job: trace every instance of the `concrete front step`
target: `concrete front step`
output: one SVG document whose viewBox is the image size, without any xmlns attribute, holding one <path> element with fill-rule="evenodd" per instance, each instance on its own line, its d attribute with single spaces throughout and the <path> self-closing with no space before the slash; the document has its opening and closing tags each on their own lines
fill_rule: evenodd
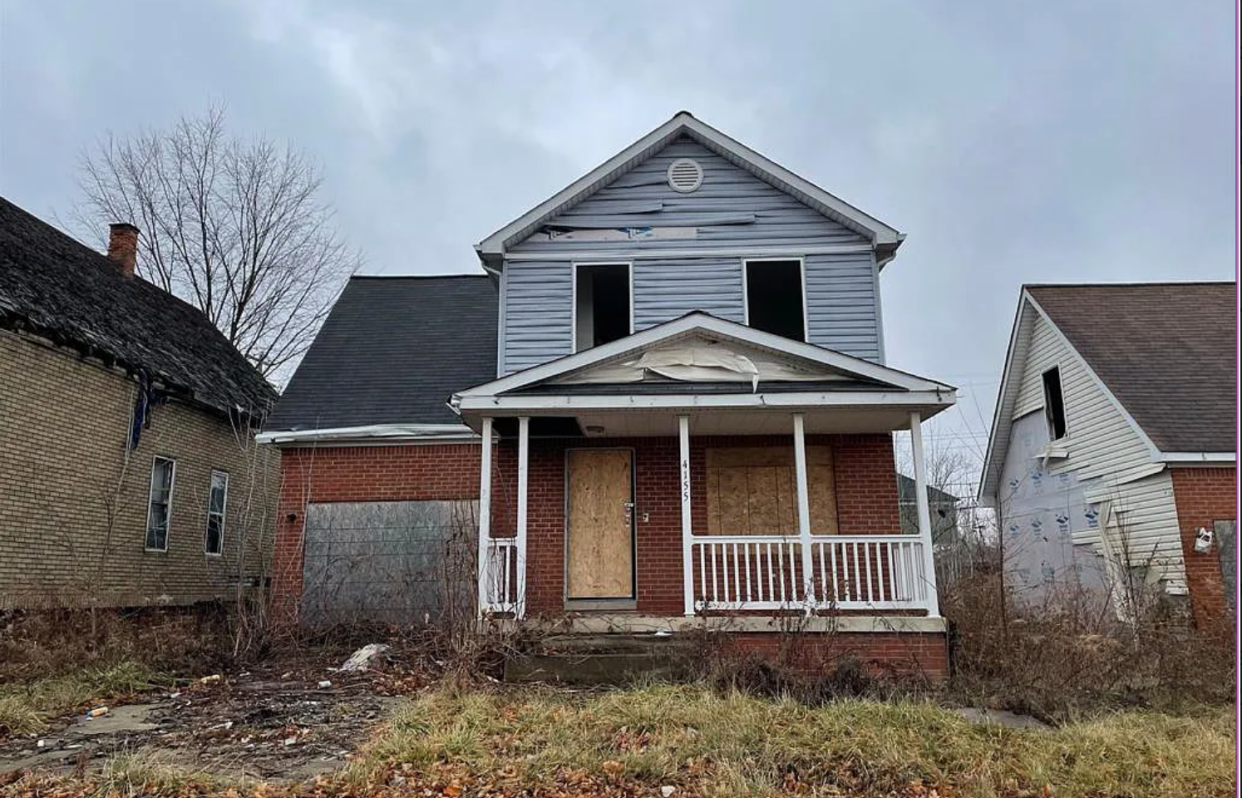
<svg viewBox="0 0 1242 798">
<path fill-rule="evenodd" d="M 579 685 L 620 684 L 643 678 L 659 680 L 673 680 L 684 677 L 688 671 L 690 646 L 686 640 L 677 640 L 671 636 L 611 634 L 598 635 L 558 635 L 543 639 L 532 652 L 512 655 L 506 659 L 504 677 L 506 682 L 548 682 Z"/>
</svg>

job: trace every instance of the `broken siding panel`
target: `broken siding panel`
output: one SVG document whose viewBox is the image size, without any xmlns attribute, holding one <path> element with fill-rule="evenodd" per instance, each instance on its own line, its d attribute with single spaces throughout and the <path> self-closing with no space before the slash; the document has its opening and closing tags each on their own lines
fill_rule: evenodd
<svg viewBox="0 0 1242 798">
<path fill-rule="evenodd" d="M 867 253 L 807 256 L 804 263 L 809 342 L 850 355 L 875 362 L 881 362 L 879 327 L 878 300 L 876 290 L 874 254 Z"/>
<path fill-rule="evenodd" d="M 1185 579 L 1172 485 L 1167 472 L 1151 473 L 1154 467 L 1147 444 L 1091 376 L 1090 372 L 1044 316 L 1035 313 L 1024 371 L 1021 376 L 1009 446 L 1018 446 L 1019 429 L 1037 428 L 1041 436 L 1040 449 L 1049 439 L 1043 416 L 1044 404 L 1042 374 L 1055 365 L 1060 371 L 1068 435 L 1062 440 L 1069 457 L 1049 461 L 1046 467 L 1036 460 L 1023 468 L 1060 480 L 1062 474 L 1072 474 L 1087 504 L 1111 503 L 1133 551 L 1158 558 L 1169 592 L 1184 592 Z M 1075 542 L 1087 544 L 1102 554 L 1098 528 L 1075 532 Z M 997 496 L 1003 498 L 1007 489 L 1003 482 Z"/>
<path fill-rule="evenodd" d="M 636 260 L 633 265 L 634 332 L 672 320 L 694 311 L 702 311 L 739 324 L 744 321 L 742 290 L 742 267 L 739 258 L 693 259 L 674 261 L 658 261 Z"/>
<path fill-rule="evenodd" d="M 571 350 L 572 304 L 572 265 L 567 261 L 528 262 L 508 263 L 505 268 L 503 311 L 504 373 L 514 373 L 569 354 Z"/>
<path fill-rule="evenodd" d="M 596 224 L 605 227 L 692 227 L 694 237 L 629 239 L 590 242 L 604 254 L 610 250 L 701 248 L 737 249 L 741 247 L 863 245 L 869 243 L 865 237 L 828 218 L 692 140 L 682 137 L 616 181 L 549 222 L 549 227 L 561 223 L 578 227 Z M 694 158 L 705 171 L 700 189 L 685 195 L 670 188 L 665 175 L 670 164 L 678 158 Z M 514 252 L 554 252 L 568 246 L 582 249 L 584 243 L 550 241 L 538 234 L 511 247 Z M 707 218 L 729 219 L 754 214 L 754 223 L 700 224 Z M 650 210 L 658 202 L 659 211 Z"/>
</svg>

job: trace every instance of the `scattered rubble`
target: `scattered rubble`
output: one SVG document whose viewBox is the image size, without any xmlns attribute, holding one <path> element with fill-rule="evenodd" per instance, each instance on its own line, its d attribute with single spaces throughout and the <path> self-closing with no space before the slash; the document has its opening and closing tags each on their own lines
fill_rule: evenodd
<svg viewBox="0 0 1242 798">
<path fill-rule="evenodd" d="M 340 667 L 340 671 L 347 672 L 366 671 L 374 659 L 389 651 L 389 645 L 372 643 L 365 646 L 355 651 L 347 661 Z"/>
</svg>

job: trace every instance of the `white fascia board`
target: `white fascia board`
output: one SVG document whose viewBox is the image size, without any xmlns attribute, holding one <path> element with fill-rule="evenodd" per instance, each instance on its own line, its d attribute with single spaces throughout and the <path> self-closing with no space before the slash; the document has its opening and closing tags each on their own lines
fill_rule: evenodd
<svg viewBox="0 0 1242 798">
<path fill-rule="evenodd" d="M 330 442 L 334 443 L 379 441 L 392 442 L 410 441 L 431 442 L 462 441 L 478 440 L 479 435 L 463 424 L 395 424 L 289 431 L 274 431 L 258 433 L 255 437 L 257 443 L 279 445 Z"/>
<path fill-rule="evenodd" d="M 1027 351 L 1018 352 L 1017 347 L 1026 308 L 1027 292 L 1023 289 L 1019 301 L 1012 328 L 1000 385 L 994 411 L 994 415 L 979 486 L 978 500 L 994 507 L 996 495 L 996 484 L 1007 450 L 1009 433 L 1012 426 L 1012 410 L 1017 391 L 1012 382 L 1014 369 L 1025 369 Z"/>
<path fill-rule="evenodd" d="M 760 176 L 781 184 L 789 191 L 803 195 L 828 215 L 833 216 L 858 232 L 868 236 L 874 244 L 898 244 L 905 237 L 900 232 L 778 164 L 698 119 L 686 114 L 683 127 L 722 156 L 731 156 L 758 171 Z"/>
<path fill-rule="evenodd" d="M 1236 452 L 1161 452 L 1156 459 L 1161 462 L 1171 466 L 1219 465 L 1236 464 Z"/>
<path fill-rule="evenodd" d="M 614 358 L 619 358 L 678 336 L 701 332 L 798 358 L 907 391 L 955 392 L 954 387 L 811 344 L 796 341 L 721 319 L 702 312 L 695 312 L 621 339 L 552 361 L 458 393 L 454 398 L 463 400 L 467 397 L 496 395 L 526 387 L 596 365 Z"/>
<path fill-rule="evenodd" d="M 507 396 L 501 395 L 461 396 L 458 408 L 461 413 L 498 414 L 511 415 L 523 412 L 625 410 L 657 410 L 813 408 L 861 408 L 894 407 L 919 409 L 937 412 L 952 406 L 956 402 L 955 391 L 949 391 L 835 392 L 746 393 L 732 394 L 600 395 L 529 395 Z"/>
<path fill-rule="evenodd" d="M 644 160 L 653 152 L 678 135 L 684 132 L 717 153 L 805 203 L 870 239 L 873 245 L 895 250 L 904 238 L 903 234 L 719 131 L 683 110 L 562 190 L 478 243 L 474 248 L 483 262 L 498 262 L 504 255 L 508 245 L 533 232 L 538 225 L 585 198 Z"/>
</svg>

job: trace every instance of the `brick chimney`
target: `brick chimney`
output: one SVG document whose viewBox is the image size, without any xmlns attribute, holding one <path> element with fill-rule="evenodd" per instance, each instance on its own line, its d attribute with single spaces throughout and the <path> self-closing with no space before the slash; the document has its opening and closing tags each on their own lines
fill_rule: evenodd
<svg viewBox="0 0 1242 798">
<path fill-rule="evenodd" d="M 124 277 L 130 278 L 134 276 L 138 244 L 139 228 L 129 223 L 115 223 L 110 225 L 110 238 L 108 248 L 108 257 L 118 268 Z"/>
</svg>

